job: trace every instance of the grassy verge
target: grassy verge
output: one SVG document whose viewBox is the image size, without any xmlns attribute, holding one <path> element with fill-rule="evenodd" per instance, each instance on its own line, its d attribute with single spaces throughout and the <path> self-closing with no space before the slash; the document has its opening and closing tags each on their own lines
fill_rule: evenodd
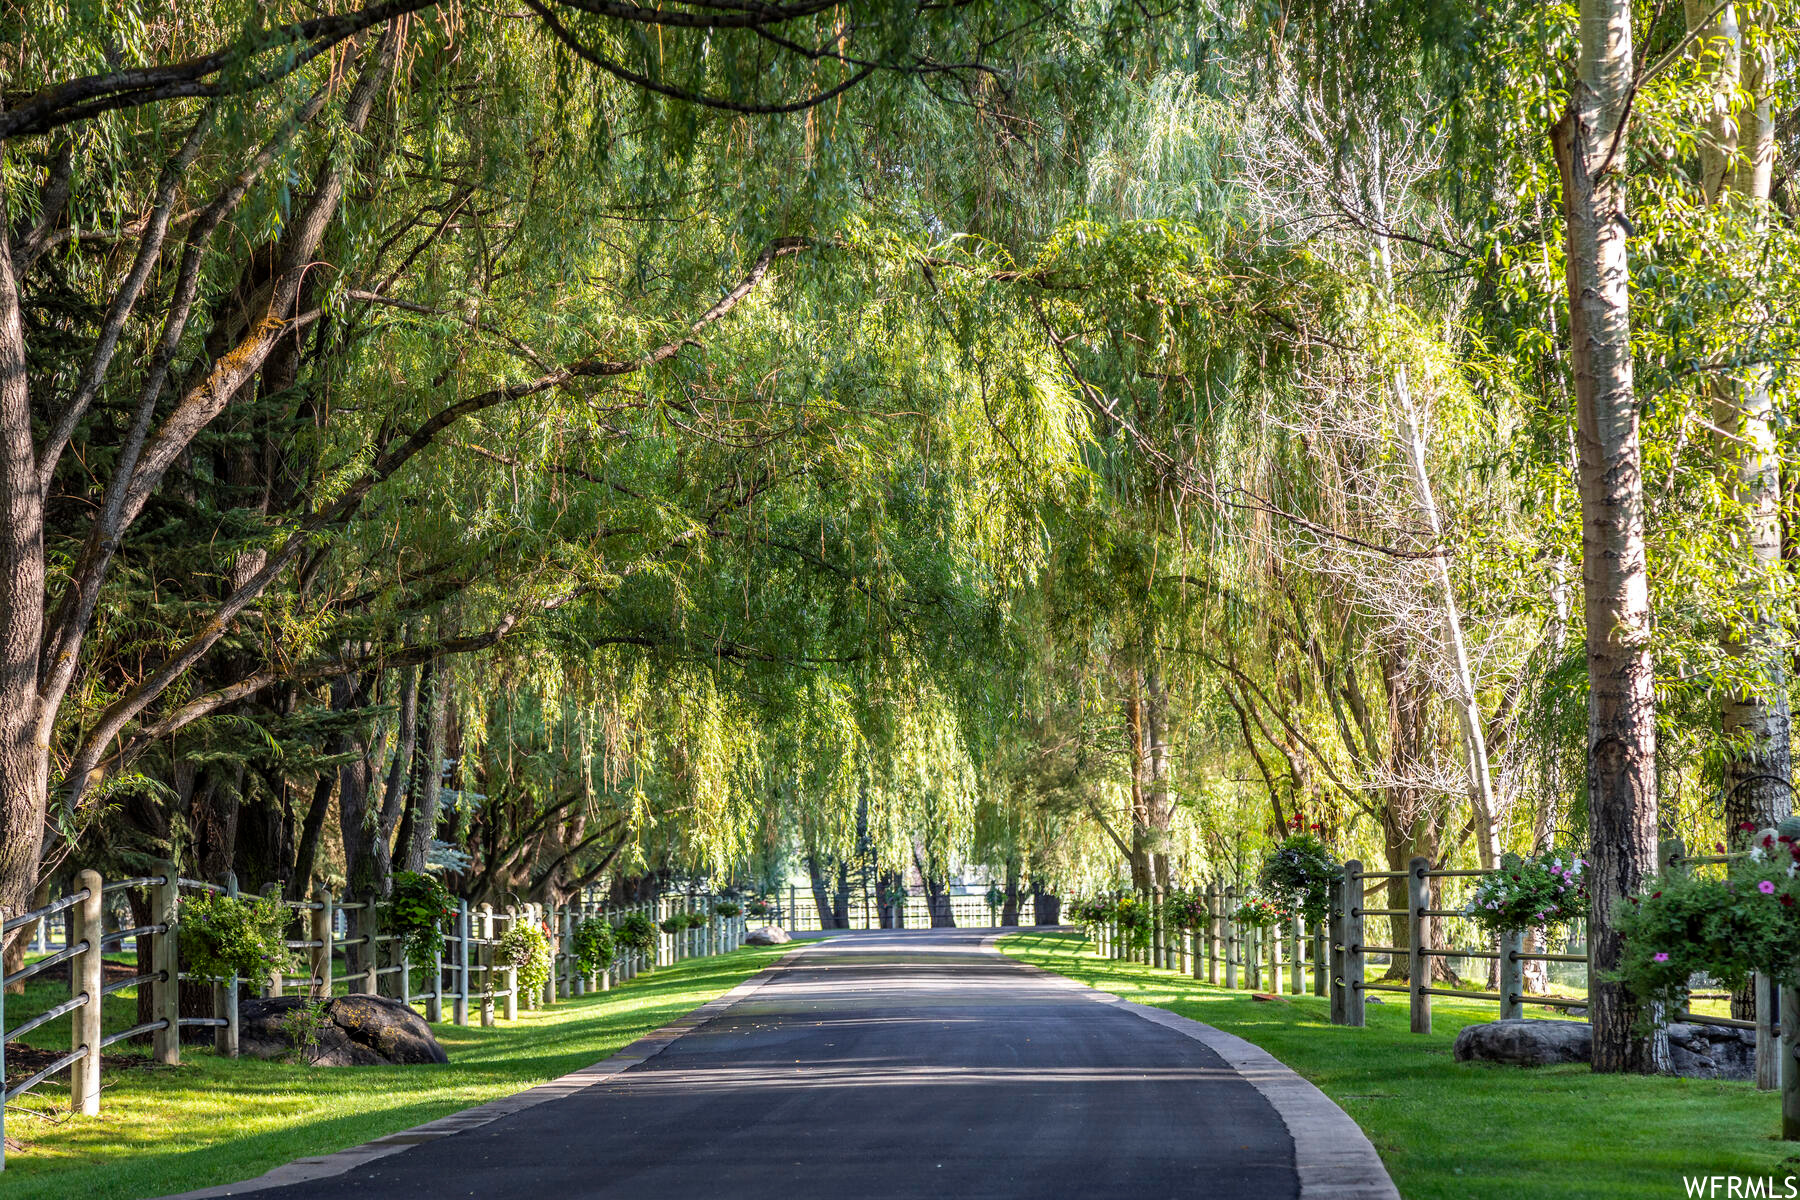
<svg viewBox="0 0 1800 1200">
<path fill-rule="evenodd" d="M 1092 956 L 1079 934 L 1043 934 L 1008 936 L 1000 948 L 1015 957 L 1130 1000 L 1170 1010 L 1243 1037 L 1267 1050 L 1323 1090 L 1364 1128 L 1407 1200 L 1494 1200 L 1685 1196 L 1682 1175 L 1734 1174 L 1778 1177 L 1800 1174 L 1800 1149 L 1777 1138 L 1779 1099 L 1746 1083 L 1594 1075 L 1585 1067 L 1522 1069 L 1454 1062 L 1451 1051 L 1454 1035 L 1464 1025 L 1493 1019 L 1493 1008 L 1434 1003 L 1434 1034 L 1412 1035 L 1404 1000 L 1369 1006 L 1366 1029 L 1332 1027 L 1324 1000 L 1298 996 L 1279 1002 L 1256 1002 L 1246 993 L 1207 987 L 1168 971 Z"/>
<path fill-rule="evenodd" d="M 49 1088 L 24 1102 L 44 1115 L 8 1109 L 7 1134 L 25 1146 L 8 1154 L 0 1191 L 9 1200 L 130 1200 L 245 1179 L 297 1158 L 328 1153 L 536 1085 L 607 1057 L 615 1050 L 727 990 L 780 956 L 782 948 L 744 949 L 656 970 L 606 993 L 569 1000 L 489 1029 L 441 1024 L 434 1029 L 452 1060 L 448 1066 L 317 1068 L 246 1059 L 226 1060 L 198 1048 L 185 1048 L 180 1068 L 142 1068 L 107 1073 L 100 1118 L 69 1118 L 56 1102 L 66 1100 L 66 1088 Z"/>
</svg>

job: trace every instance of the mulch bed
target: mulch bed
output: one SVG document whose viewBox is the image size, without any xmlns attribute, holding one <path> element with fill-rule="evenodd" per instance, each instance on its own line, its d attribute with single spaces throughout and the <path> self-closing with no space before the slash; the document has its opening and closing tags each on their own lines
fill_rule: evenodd
<svg viewBox="0 0 1800 1200">
<path fill-rule="evenodd" d="M 68 1052 L 66 1049 L 46 1050 L 16 1042 L 7 1042 L 5 1046 L 6 1074 L 11 1079 L 22 1079 L 47 1066 Z M 145 1069 L 160 1065 L 147 1055 L 123 1053 L 119 1054 L 102 1053 L 102 1071 Z M 55 1078 L 60 1081 L 65 1078 L 60 1074 Z"/>
<path fill-rule="evenodd" d="M 105 984 L 137 977 L 140 973 L 135 965 L 106 961 L 102 964 Z M 69 982 L 72 962 L 66 961 L 54 965 L 31 977 L 28 982 Z"/>
</svg>

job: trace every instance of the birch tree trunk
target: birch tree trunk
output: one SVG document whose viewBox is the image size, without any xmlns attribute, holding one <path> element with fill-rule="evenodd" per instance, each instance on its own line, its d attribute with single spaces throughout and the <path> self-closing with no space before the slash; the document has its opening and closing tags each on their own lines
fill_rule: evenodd
<svg viewBox="0 0 1800 1200">
<path fill-rule="evenodd" d="M 1657 805 L 1654 710 L 1639 423 L 1631 360 L 1625 176 L 1624 121 L 1634 76 L 1630 0 L 1580 0 L 1580 60 L 1565 112 L 1551 133 L 1563 189 L 1571 349 L 1576 388 L 1579 463 L 1578 486 L 1582 504 L 1584 604 L 1590 688 L 1588 766 L 1591 1005 L 1595 1072 L 1657 1072 L 1669 1069 L 1667 1030 L 1646 1033 L 1639 1025 L 1641 1003 L 1614 978 L 1623 952 L 1614 917 L 1655 867 Z"/>
<path fill-rule="evenodd" d="M 1475 820 L 1476 844 L 1481 867 L 1491 870 L 1498 865 L 1500 850 L 1499 813 L 1494 797 L 1484 723 L 1469 661 L 1463 627 L 1447 556 L 1441 553 L 1432 560 L 1433 578 L 1441 597 L 1442 622 L 1453 692 L 1451 699 L 1463 745 L 1469 797 Z M 1435 545 L 1442 549 L 1443 528 L 1428 465 L 1428 433 L 1411 385 L 1406 362 L 1395 363 L 1392 392 L 1394 414 L 1398 432 L 1406 450 L 1409 475 L 1419 512 Z M 1369 189 L 1383 298 L 1394 302 L 1394 274 L 1379 130 L 1370 132 L 1374 169 Z"/>
</svg>

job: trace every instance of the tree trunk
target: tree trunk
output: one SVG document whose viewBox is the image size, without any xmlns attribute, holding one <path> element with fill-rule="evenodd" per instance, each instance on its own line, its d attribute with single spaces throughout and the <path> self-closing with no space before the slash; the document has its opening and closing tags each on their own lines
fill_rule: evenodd
<svg viewBox="0 0 1800 1200">
<path fill-rule="evenodd" d="M 440 810 L 451 682 L 448 671 L 441 666 L 432 671 L 426 734 L 422 763 L 416 773 L 418 780 L 417 806 L 409 810 L 410 830 L 404 845 L 404 869 L 415 872 L 424 871 L 432 840 L 435 836 Z"/>
<path fill-rule="evenodd" d="M 37 478 L 23 323 L 6 219 L 0 217 L 0 917 L 26 911 L 38 877 L 47 805 L 49 728 L 44 720 L 37 685 L 44 607 L 43 506 Z M 0 212 L 8 211 L 4 184 L 0 181 Z M 19 939 L 16 929 L 8 943 Z"/>
<path fill-rule="evenodd" d="M 913 847 L 914 860 L 925 891 L 931 928 L 955 928 L 955 921 L 949 896 L 942 876 L 934 871 L 933 867 L 920 842 L 915 839 Z"/>
<path fill-rule="evenodd" d="M 805 862 L 808 873 L 811 891 L 819 921 L 819 927 L 826 930 L 837 928 L 834 916 L 831 891 L 824 873 L 819 866 L 817 856 L 810 853 L 805 856 Z"/>
<path fill-rule="evenodd" d="M 1020 893 L 1020 870 L 1018 860 L 1009 860 L 1006 865 L 1004 896 L 1000 917 L 1000 924 L 1004 927 L 1018 926 Z"/>
<path fill-rule="evenodd" d="M 1630 0 L 1580 0 L 1580 62 L 1566 110 L 1551 134 L 1563 190 L 1571 347 L 1576 387 L 1580 494 L 1582 502 L 1584 603 L 1590 688 L 1588 770 L 1591 920 L 1593 1063 L 1596 1072 L 1667 1071 L 1670 1062 L 1666 1029 L 1649 1035 L 1640 1027 L 1641 1003 L 1615 979 L 1623 952 L 1614 917 L 1654 868 L 1657 831 L 1654 710 L 1638 408 L 1634 399 L 1630 338 L 1624 131 L 1622 124 L 1634 76 Z"/>
</svg>

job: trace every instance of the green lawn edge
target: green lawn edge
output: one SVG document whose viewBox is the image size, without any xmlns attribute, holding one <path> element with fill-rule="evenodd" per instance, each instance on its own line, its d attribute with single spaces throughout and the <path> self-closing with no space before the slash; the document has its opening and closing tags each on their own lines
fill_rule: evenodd
<svg viewBox="0 0 1800 1200">
<path fill-rule="evenodd" d="M 999 948 L 1010 956 L 1131 1001 L 1165 1009 L 1244 1038 L 1271 1053 L 1338 1103 L 1369 1136 L 1406 1200 L 1530 1200 L 1679 1197 L 1689 1194 L 1683 1176 L 1740 1175 L 1775 1180 L 1774 1196 L 1784 1195 L 1784 1176 L 1800 1175 L 1800 1146 L 1778 1140 L 1779 1098 L 1745 1083 L 1595 1075 L 1584 1066 L 1526 1069 L 1454 1062 L 1453 1037 L 1464 1025 L 1495 1019 L 1491 1006 L 1434 1004 L 1433 1034 L 1412 1035 L 1404 1002 L 1369 1006 L 1366 1029 L 1330 1026 L 1326 1000 L 1305 996 L 1264 1003 L 1243 992 L 1210 987 L 1170 971 L 1094 956 L 1077 933 L 1022 933 L 1001 938 Z"/>
<path fill-rule="evenodd" d="M 65 1088 L 48 1088 L 25 1104 L 62 1109 L 46 1122 L 9 1107 L 6 1133 L 25 1147 L 8 1153 L 0 1191 L 9 1200 L 135 1200 L 248 1179 L 286 1162 L 340 1150 L 532 1087 L 603 1059 L 629 1043 L 677 1019 L 765 968 L 792 947 L 765 947 L 694 959 L 641 976 L 610 991 L 569 999 L 486 1029 L 442 1024 L 432 1027 L 452 1060 L 445 1066 L 315 1068 L 243 1058 L 231 1061 L 197 1048 L 185 1048 L 182 1066 L 108 1072 L 100 1117 L 68 1117 Z"/>
</svg>

